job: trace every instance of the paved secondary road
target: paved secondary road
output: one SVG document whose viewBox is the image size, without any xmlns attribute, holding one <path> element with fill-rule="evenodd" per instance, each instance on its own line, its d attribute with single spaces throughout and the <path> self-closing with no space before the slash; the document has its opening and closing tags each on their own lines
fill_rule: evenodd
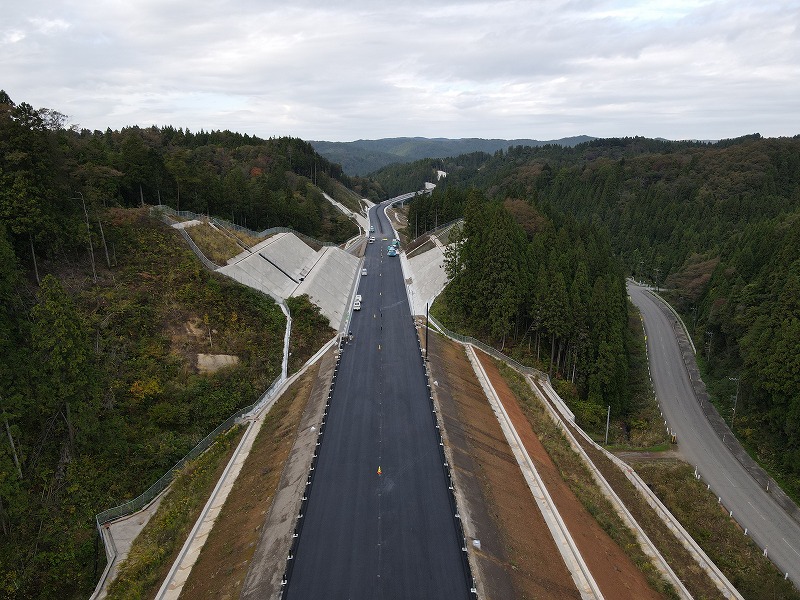
<svg viewBox="0 0 800 600">
<path fill-rule="evenodd" d="M 289 599 L 330 599 L 375 600 L 395 598 L 446 599 L 468 598 L 466 579 L 444 471 L 417 339 L 407 300 L 399 258 L 385 255 L 393 233 L 383 213 L 374 208 L 370 212 L 377 242 L 367 245 L 364 265 L 368 274 L 360 277 L 361 310 L 353 314 L 351 328 L 354 338 L 343 351 L 302 529 L 287 590 Z"/>
<path fill-rule="evenodd" d="M 796 586 L 800 588 L 800 525 L 790 517 L 756 481 L 728 449 L 711 426 L 695 395 L 671 324 L 654 299 L 644 288 L 629 282 L 628 291 L 633 302 L 639 309 L 644 319 L 652 381 L 665 418 L 672 430 L 676 433 L 680 451 L 689 463 L 696 466 L 700 475 L 722 499 L 724 505 L 762 548 L 767 547 L 768 555 L 783 573 L 787 573 Z"/>
</svg>

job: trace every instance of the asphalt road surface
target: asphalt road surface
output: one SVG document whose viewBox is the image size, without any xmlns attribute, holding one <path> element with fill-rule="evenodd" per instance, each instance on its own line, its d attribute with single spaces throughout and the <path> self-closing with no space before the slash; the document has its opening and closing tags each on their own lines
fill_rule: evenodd
<svg viewBox="0 0 800 600">
<path fill-rule="evenodd" d="M 453 515 L 417 339 L 408 304 L 399 258 L 387 256 L 387 246 L 393 235 L 385 216 L 374 207 L 369 215 L 375 227 L 375 243 L 367 245 L 364 265 L 368 274 L 360 277 L 358 293 L 362 295 L 362 310 L 353 313 L 351 328 L 354 338 L 344 348 L 298 546 L 286 592 L 287 599 L 375 600 L 388 599 L 456 599 L 469 597 L 461 548 Z"/>
<path fill-rule="evenodd" d="M 671 325 L 653 297 L 644 288 L 629 282 L 628 292 L 633 302 L 640 310 L 644 320 L 651 373 L 655 391 L 668 424 L 676 434 L 680 451 L 687 461 L 696 466 L 703 480 L 710 484 L 712 491 L 722 498 L 722 502 L 740 525 L 744 527 L 761 548 L 767 548 L 769 558 L 792 580 L 796 587 L 800 587 L 800 525 L 789 516 L 755 480 L 728 449 L 711 426 L 696 398 Z"/>
</svg>

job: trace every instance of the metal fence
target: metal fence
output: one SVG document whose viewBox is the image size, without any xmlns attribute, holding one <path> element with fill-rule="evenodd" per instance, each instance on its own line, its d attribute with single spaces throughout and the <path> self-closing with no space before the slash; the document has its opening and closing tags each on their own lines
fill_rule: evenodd
<svg viewBox="0 0 800 600">
<path fill-rule="evenodd" d="M 539 379 L 549 380 L 548 375 L 532 367 L 524 365 L 506 355 L 481 341 L 469 336 L 465 336 L 454 332 L 445 327 L 432 315 L 428 315 L 428 318 L 433 325 L 445 335 L 450 338 L 465 344 L 470 344 L 479 348 L 486 353 L 501 361 L 506 362 L 510 366 L 519 372 L 525 375 L 530 375 Z"/>
<path fill-rule="evenodd" d="M 334 242 L 327 242 L 319 240 L 288 227 L 273 227 L 257 232 L 217 217 L 211 217 L 207 215 L 198 214 L 191 211 L 177 211 L 166 205 L 158 205 L 152 207 L 151 212 L 159 212 L 163 214 L 184 219 L 195 220 L 207 219 L 216 225 L 227 229 L 231 229 L 247 235 L 251 237 L 265 237 L 279 233 L 292 233 L 302 239 L 307 243 L 323 246 L 339 246 Z"/>
<path fill-rule="evenodd" d="M 254 403 L 239 410 L 214 429 L 168 471 L 139 496 L 118 506 L 106 510 L 95 516 L 98 527 L 124 516 L 129 515 L 142 509 L 155 499 L 172 481 L 177 473 L 185 464 L 198 456 L 209 447 L 219 435 L 232 427 L 244 417 L 252 412 L 273 395 L 282 382 L 283 378 L 281 374 L 275 379 L 270 387 Z"/>
</svg>

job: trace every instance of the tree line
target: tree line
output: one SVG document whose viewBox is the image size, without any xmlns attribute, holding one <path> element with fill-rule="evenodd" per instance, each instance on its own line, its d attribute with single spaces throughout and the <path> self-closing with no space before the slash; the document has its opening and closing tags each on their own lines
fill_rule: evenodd
<svg viewBox="0 0 800 600">
<path fill-rule="evenodd" d="M 0 93 L 0 212 L 16 249 L 27 248 L 27 258 L 33 263 L 36 254 L 49 255 L 73 243 L 79 221 L 88 220 L 97 207 L 169 204 L 174 209 L 221 217 L 255 231 L 285 225 L 313 237 L 341 242 L 357 232 L 357 227 L 321 196 L 324 191 L 357 210 L 357 198 L 342 191 L 356 185 L 369 191 L 370 183 L 345 177 L 340 167 L 319 156 L 308 142 L 290 137 L 264 139 L 228 131 L 196 132 L 173 127 L 126 127 L 119 131 L 79 130 L 66 126 L 66 116 L 49 109 L 35 109 L 25 102 L 15 104 L 5 92 Z"/>
<path fill-rule="evenodd" d="M 459 159 L 452 159 L 453 173 L 439 183 L 437 194 L 410 210 L 413 220 L 431 229 L 437 215 L 456 215 L 461 208 L 448 194 L 448 187 L 475 186 L 511 205 L 522 201 L 531 205 L 558 230 L 578 226 L 603 233 L 608 252 L 623 264 L 627 275 L 650 282 L 668 294 L 691 330 L 709 389 L 719 398 L 720 412 L 741 439 L 795 497 L 800 497 L 800 383 L 797 379 L 800 342 L 797 278 L 800 267 L 800 136 L 767 139 L 755 134 L 718 142 L 674 142 L 636 138 L 594 140 L 571 148 L 549 147 L 541 148 L 517 147 L 487 157 L 476 167 L 457 168 Z"/>
<path fill-rule="evenodd" d="M 463 214 L 463 224 L 451 235 L 445 261 L 449 282 L 441 299 L 444 315 L 450 322 L 486 340 L 523 362 L 537 365 L 553 377 L 569 383 L 581 405 L 575 409 L 585 424 L 596 425 L 610 405 L 616 416 L 623 416 L 632 409 L 631 398 L 627 390 L 627 336 L 628 314 L 622 267 L 612 256 L 607 232 L 569 220 L 558 226 L 531 202 L 517 199 L 490 198 L 481 190 L 449 186 L 430 195 L 418 197 L 411 204 L 410 214 L 426 215 L 436 206 L 449 218 Z"/>
</svg>

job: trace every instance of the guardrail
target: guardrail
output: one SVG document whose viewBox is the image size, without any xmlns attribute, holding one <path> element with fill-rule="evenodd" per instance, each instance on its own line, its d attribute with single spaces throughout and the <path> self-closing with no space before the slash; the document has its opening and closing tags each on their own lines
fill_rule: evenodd
<svg viewBox="0 0 800 600">
<path fill-rule="evenodd" d="M 698 564 L 703 568 L 720 591 L 728 598 L 741 598 L 738 592 L 672 514 L 642 480 L 634 470 L 628 467 L 622 461 L 595 442 L 580 428 L 576 426 L 576 431 L 590 444 L 601 451 L 612 462 L 617 466 L 640 493 L 680 542 L 695 558 Z M 433 317 L 429 315 L 429 319 L 442 334 L 459 342 L 476 346 L 492 356 L 507 363 L 513 368 L 524 375 L 528 375 L 546 382 L 545 386 L 549 388 L 546 393 L 539 390 L 542 396 L 546 396 L 545 405 L 555 407 L 550 417 L 555 417 L 555 412 L 561 412 L 562 416 L 574 422 L 574 417 L 563 401 L 549 384 L 549 379 L 547 375 L 533 368 L 521 364 L 479 340 L 453 332 L 442 325 Z M 561 428 L 568 434 L 567 438 L 576 451 L 580 446 L 563 423 Z M 616 495 L 607 483 L 602 488 L 613 504 L 617 504 L 612 497 Z M 669 574 L 675 584 L 674 572 L 665 561 L 659 566 Z M 604 480 L 599 470 L 591 469 L 595 477 Z M 644 531 L 638 528 L 636 532 L 649 541 Z M 677 587 L 685 594 L 689 594 L 681 584 Z M 655 546 L 651 545 L 650 550 L 660 556 Z M 592 464 L 583 451 L 579 453 Z M 627 511 L 619 500 L 620 505 Z"/>
</svg>

